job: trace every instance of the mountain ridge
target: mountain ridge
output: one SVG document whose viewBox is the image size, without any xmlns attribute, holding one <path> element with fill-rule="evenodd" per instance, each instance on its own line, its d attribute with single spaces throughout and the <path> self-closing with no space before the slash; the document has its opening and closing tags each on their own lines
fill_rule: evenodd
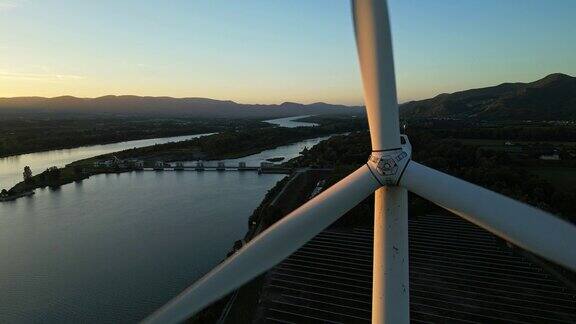
<svg viewBox="0 0 576 324">
<path fill-rule="evenodd" d="M 279 104 L 247 104 L 231 101 L 197 97 L 176 98 L 163 96 L 109 95 L 92 98 L 82 98 L 66 95 L 50 98 L 30 96 L 26 97 L 0 98 L 0 117 L 12 114 L 17 115 L 25 113 L 42 113 L 51 115 L 68 114 L 122 115 L 129 116 L 148 115 L 217 118 L 278 118 L 302 115 L 347 114 L 351 115 L 364 114 L 365 110 L 360 106 L 349 106 L 319 102 L 305 104 L 287 101 Z M 532 82 L 507 82 L 492 86 L 440 94 L 428 99 L 412 101 L 400 105 L 400 115 L 404 118 L 442 118 L 496 120 L 576 120 L 576 78 L 563 73 L 554 73 Z"/>
<path fill-rule="evenodd" d="M 513 83 L 508 82 L 493 86 L 440 94 L 432 98 L 404 103 L 400 107 L 401 116 L 405 118 L 448 118 L 465 119 L 470 118 L 492 120 L 572 120 L 576 119 L 576 78 L 566 74 L 558 73 L 553 73 L 541 79 L 531 82 L 524 83 L 518 82 Z"/>
<path fill-rule="evenodd" d="M 107 115 L 158 115 L 190 117 L 223 118 L 262 118 L 287 117 L 300 115 L 321 114 L 356 114 L 365 112 L 361 107 L 321 103 L 304 104 L 291 102 L 286 102 L 279 104 L 243 104 L 228 100 L 221 100 L 197 97 L 178 98 L 163 96 L 108 95 L 92 98 L 83 98 L 66 95 L 48 98 L 44 97 L 22 97 L 0 98 L 0 114 L 43 113 L 55 115 L 60 114 L 69 114 L 73 113 Z"/>
</svg>

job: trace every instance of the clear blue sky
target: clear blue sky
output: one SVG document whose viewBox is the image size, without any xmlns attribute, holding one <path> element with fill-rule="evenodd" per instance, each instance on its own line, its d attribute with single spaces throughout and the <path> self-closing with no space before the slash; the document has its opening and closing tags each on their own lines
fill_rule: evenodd
<svg viewBox="0 0 576 324">
<path fill-rule="evenodd" d="M 99 0 L 89 1 L 67 0 L 0 0 L 0 96 L 40 95 L 45 96 L 71 95 L 89 97 L 111 94 L 164 95 L 180 97 L 196 96 L 256 103 L 274 103 L 286 101 L 311 102 L 320 101 L 351 104 L 362 103 L 361 87 L 348 0 L 246 0 L 236 1 L 214 0 Z M 533 81 L 555 71 L 576 75 L 576 0 L 390 0 L 399 96 L 401 101 L 431 97 L 437 94 L 510 81 Z"/>
</svg>

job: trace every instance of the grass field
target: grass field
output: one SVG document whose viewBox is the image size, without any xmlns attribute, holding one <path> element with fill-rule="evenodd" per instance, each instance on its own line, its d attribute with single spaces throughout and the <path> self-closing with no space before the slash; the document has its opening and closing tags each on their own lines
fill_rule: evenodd
<svg viewBox="0 0 576 324">
<path fill-rule="evenodd" d="M 472 145 L 485 146 L 504 146 L 505 140 L 480 139 L 456 139 L 464 144 Z M 576 146 L 576 142 L 560 141 L 519 141 L 513 140 L 512 143 L 517 144 L 528 144 L 541 143 L 545 143 L 553 145 L 559 145 Z"/>
<path fill-rule="evenodd" d="M 505 145 L 506 141 L 502 140 L 477 139 L 476 139 L 456 139 L 466 145 L 471 145 L 496 151 L 503 151 L 513 153 L 518 153 L 522 151 L 521 146 L 509 146 Z"/>
<path fill-rule="evenodd" d="M 466 145 L 480 146 L 479 147 L 496 151 L 502 151 L 510 153 L 518 153 L 522 152 L 521 145 L 524 145 L 538 143 L 544 143 L 549 144 L 555 146 L 571 146 L 576 147 L 576 142 L 549 141 L 511 141 L 514 145 L 504 145 L 508 141 L 503 140 L 481 139 L 456 139 L 460 142 Z"/>
<path fill-rule="evenodd" d="M 576 168 L 567 166 L 560 166 L 556 163 L 552 165 L 547 166 L 543 160 L 538 162 L 544 165 L 526 167 L 527 171 L 543 179 L 548 181 L 556 188 L 562 191 L 568 190 L 571 191 L 576 191 Z M 462 144 L 478 146 L 492 150 L 500 150 L 512 153 L 516 153 L 521 152 L 520 144 L 542 143 L 546 143 L 557 146 L 561 145 L 570 146 L 576 146 L 576 142 L 546 141 L 512 141 L 513 143 L 519 145 L 511 146 L 505 145 L 506 140 L 478 139 L 458 139 Z M 560 163 L 564 161 L 556 161 Z"/>
<path fill-rule="evenodd" d="M 576 168 L 550 166 L 552 167 L 530 167 L 526 168 L 529 172 L 534 174 L 548 181 L 558 189 L 565 190 L 576 190 Z"/>
</svg>

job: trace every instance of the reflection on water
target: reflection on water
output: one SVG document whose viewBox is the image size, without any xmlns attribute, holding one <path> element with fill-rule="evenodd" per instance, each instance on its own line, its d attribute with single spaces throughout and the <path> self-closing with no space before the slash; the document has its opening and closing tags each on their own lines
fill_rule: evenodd
<svg viewBox="0 0 576 324">
<path fill-rule="evenodd" d="M 247 219 L 268 190 L 285 175 L 259 175 L 255 172 L 141 171 L 137 172 L 94 176 L 82 182 L 65 185 L 58 190 L 38 189 L 33 197 L 0 204 L 0 323 L 15 322 L 59 323 L 64 322 L 137 322 L 162 305 L 213 267 L 223 258 L 234 242 L 242 237 L 247 229 Z M 261 159 L 268 155 L 290 158 L 295 157 L 304 145 L 311 146 L 320 140 L 315 139 L 260 153 L 242 160 Z"/>
<path fill-rule="evenodd" d="M 284 157 L 286 158 L 278 163 L 282 163 L 297 156 L 306 148 L 308 149 L 322 141 L 331 137 L 333 135 L 305 140 L 296 143 L 278 147 L 274 149 L 267 150 L 260 153 L 241 158 L 221 160 L 219 161 L 224 161 L 226 166 L 238 166 L 238 162 L 246 162 L 246 166 L 259 166 L 261 162 L 265 162 L 267 159 L 277 157 Z M 195 166 L 197 162 L 191 161 L 184 161 L 182 165 L 189 166 Z M 205 163 L 205 166 L 216 166 L 217 161 L 210 161 Z"/>
<path fill-rule="evenodd" d="M 294 120 L 296 120 L 311 116 L 313 115 L 305 115 L 301 116 L 291 117 L 268 120 L 265 121 L 265 122 L 277 125 L 283 127 L 291 128 L 300 127 L 310 127 L 317 126 L 319 125 L 315 123 L 299 122 Z"/>
<path fill-rule="evenodd" d="M 96 175 L 80 184 L 69 184 L 56 191 L 38 190 L 34 197 L 0 205 L 0 318 L 0 322 L 95 322 L 110 321 L 123 322 L 140 320 L 201 276 L 222 259 L 235 241 L 243 236 L 247 229 L 247 218 L 258 205 L 264 195 L 283 175 L 258 175 L 254 172 L 181 172 L 134 172 L 118 175 Z"/>
<path fill-rule="evenodd" d="M 0 158 L 0 189 L 5 188 L 10 188 L 14 185 L 22 180 L 22 174 L 24 166 L 30 166 L 34 174 L 41 173 L 49 167 L 54 166 L 62 167 L 69 163 L 79 160 L 92 157 L 99 155 L 133 148 L 186 140 L 210 134 L 198 134 L 196 135 L 191 135 L 172 137 L 129 141 L 109 144 L 88 146 L 70 149 L 55 150 L 14 156 L 4 158 Z"/>
</svg>

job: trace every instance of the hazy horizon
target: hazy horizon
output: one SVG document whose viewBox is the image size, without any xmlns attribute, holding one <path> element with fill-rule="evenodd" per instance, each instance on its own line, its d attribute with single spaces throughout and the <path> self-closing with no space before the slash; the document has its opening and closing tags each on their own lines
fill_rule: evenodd
<svg viewBox="0 0 576 324">
<path fill-rule="evenodd" d="M 69 0 L 0 0 L 0 97 L 40 96 L 45 97 L 71 96 L 89 98 L 111 95 L 163 96 L 179 98 L 195 97 L 234 101 L 240 103 L 278 104 L 284 102 L 362 105 L 362 94 L 348 1 L 295 1 L 286 3 L 255 0 L 238 3 L 221 1 L 176 1 L 169 4 L 145 3 L 133 0 L 120 3 L 109 1 L 82 3 Z M 479 3 L 408 1 L 392 0 L 390 6 L 394 41 L 399 102 L 429 98 L 437 95 L 509 82 L 532 82 L 554 72 L 576 75 L 576 41 L 567 40 L 565 35 L 576 35 L 576 26 L 572 18 L 576 2 L 567 0 L 548 3 L 532 0 L 520 2 L 483 1 Z"/>
<path fill-rule="evenodd" d="M 307 102 L 286 101 L 278 102 L 241 102 L 224 98 L 212 98 L 199 96 L 197 97 L 177 97 L 162 95 L 155 96 L 145 95 L 123 94 L 110 94 L 94 97 L 80 97 L 64 94 L 52 97 L 34 96 L 1 97 L 0 99 L 27 98 L 40 98 L 53 99 L 65 97 L 74 97 L 80 99 L 87 99 L 87 100 L 113 96 L 114 97 L 141 97 L 160 98 L 183 99 L 201 99 L 221 101 L 231 101 L 237 104 L 252 105 L 280 105 L 286 103 L 292 103 L 308 105 L 323 103 L 333 105 L 362 106 L 364 106 L 364 103 L 354 104 L 349 104 L 334 102 L 315 101 Z M 523 82 L 511 80 L 493 85 L 488 85 L 488 87 L 498 85 L 504 83 L 528 83 L 540 80 L 543 78 L 552 75 L 550 74 L 536 80 L 532 80 Z M 479 88 L 473 88 L 471 89 L 458 89 L 451 93 L 476 89 Z M 415 99 L 418 100 L 432 98 L 445 93 L 439 93 L 427 98 Z M 408 100 L 406 101 L 400 101 L 399 104 L 407 103 L 416 100 Z M 564 74 L 573 77 L 575 77 L 564 73 L 559 72 L 551 74 Z"/>
</svg>

